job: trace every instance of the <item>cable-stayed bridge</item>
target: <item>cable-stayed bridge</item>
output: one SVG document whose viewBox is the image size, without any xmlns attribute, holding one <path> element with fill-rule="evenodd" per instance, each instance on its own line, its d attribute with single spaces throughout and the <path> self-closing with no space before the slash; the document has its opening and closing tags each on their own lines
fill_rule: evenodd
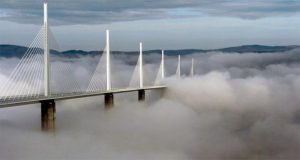
<svg viewBox="0 0 300 160">
<path fill-rule="evenodd" d="M 161 83 L 165 76 L 164 51 L 162 53 L 161 63 L 155 80 L 151 85 L 145 85 L 144 82 L 143 61 L 143 47 L 141 42 L 138 61 L 136 65 L 128 87 L 122 88 L 113 88 L 112 84 L 111 67 L 111 58 L 109 30 L 106 31 L 106 45 L 87 87 L 83 88 L 79 83 L 76 78 L 67 75 L 59 77 L 55 72 L 71 72 L 71 66 L 66 65 L 66 66 L 59 63 L 53 64 L 51 62 L 51 53 L 57 52 L 58 45 L 48 24 L 48 11 L 47 3 L 44 4 L 44 24 L 28 48 L 26 52 L 12 72 L 5 83 L 0 85 L 0 108 L 37 103 L 41 103 L 41 112 L 42 130 L 54 130 L 55 126 L 55 101 L 62 100 L 104 95 L 104 100 L 106 108 L 109 108 L 113 106 L 114 98 L 114 94 L 128 92 L 138 92 L 138 101 L 145 101 L 145 90 L 164 89 L 168 88 Z M 180 78 L 180 56 L 179 56 L 176 74 Z M 53 79 L 59 79 L 59 83 L 53 83 Z M 193 64 L 191 70 L 191 75 L 194 74 Z M 59 69 L 53 73 L 52 67 Z"/>
</svg>

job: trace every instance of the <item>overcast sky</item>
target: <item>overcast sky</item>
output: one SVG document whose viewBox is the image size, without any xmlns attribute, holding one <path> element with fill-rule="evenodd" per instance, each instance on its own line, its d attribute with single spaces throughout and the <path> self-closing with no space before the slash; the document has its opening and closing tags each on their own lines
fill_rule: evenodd
<svg viewBox="0 0 300 160">
<path fill-rule="evenodd" d="M 112 50 L 137 50 L 139 41 L 144 42 L 145 49 L 164 49 L 197 48 L 206 49 L 251 44 L 278 45 L 298 45 L 300 41 L 300 0 L 294 0 L 184 0 L 84 0 L 48 0 L 49 10 L 49 19 L 52 31 L 56 38 L 61 50 L 72 49 L 95 50 L 101 50 L 104 45 L 104 38 L 105 29 L 111 29 Z M 0 0 L 0 44 L 11 44 L 26 45 L 30 44 L 42 25 L 43 21 L 43 0 Z"/>
</svg>

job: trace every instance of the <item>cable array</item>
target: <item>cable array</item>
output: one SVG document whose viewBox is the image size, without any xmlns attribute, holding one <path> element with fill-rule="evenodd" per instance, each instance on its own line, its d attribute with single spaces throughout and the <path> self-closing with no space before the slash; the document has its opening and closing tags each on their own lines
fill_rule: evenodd
<svg viewBox="0 0 300 160">
<path fill-rule="evenodd" d="M 51 65 L 51 89 L 50 91 L 52 95 L 55 94 L 61 94 L 79 92 L 83 92 L 83 90 L 77 79 L 74 74 L 74 70 L 72 68 L 72 64 L 73 64 L 72 60 L 68 59 L 66 60 L 62 53 L 60 52 L 60 48 L 50 27 L 48 29 L 50 52 L 51 54 L 52 52 Z M 62 55 L 62 57 L 60 56 L 58 55 Z"/>
<path fill-rule="evenodd" d="M 160 63 L 160 66 L 157 73 L 154 83 L 154 85 L 158 85 L 162 83 L 163 77 L 162 78 L 163 66 L 162 65 L 164 64 Z M 164 71 L 165 73 L 164 74 L 166 75 L 166 71 Z"/>
<path fill-rule="evenodd" d="M 129 84 L 128 88 L 137 88 L 141 87 L 139 86 L 140 82 L 139 75 L 140 69 L 139 71 L 140 57 L 138 57 L 138 59 L 133 71 Z M 149 74 L 147 73 L 151 73 L 153 72 L 149 70 L 149 66 L 148 68 L 147 65 L 144 64 L 143 70 L 143 74 L 144 86 L 149 86 L 154 85 L 152 84 L 156 82 L 156 78 L 154 81 L 153 77 L 154 78 L 156 77 L 150 76 L 148 76 L 153 74 Z M 161 76 L 161 71 L 160 73 Z M 160 69 L 161 70 L 161 66 Z"/>
<path fill-rule="evenodd" d="M 6 82 L 0 89 L 0 93 L 1 101 L 12 101 L 16 99 L 30 98 L 39 97 L 43 90 L 43 52 L 43 44 L 44 32 L 44 27 L 42 27 L 32 42 L 29 46 L 25 53 L 11 73 Z"/>
<path fill-rule="evenodd" d="M 140 56 L 138 56 L 138 59 L 133 71 L 129 84 L 128 88 L 138 88 L 139 86 L 139 70 Z"/>
<path fill-rule="evenodd" d="M 7 79 L 5 83 L 1 85 L 0 90 L 0 103 L 10 101 L 39 98 L 43 96 L 44 88 L 44 46 L 45 30 L 44 26 L 43 26 L 27 49 L 23 56 L 20 60 Z M 58 55 L 53 55 L 53 53 L 59 53 L 59 46 L 49 26 L 48 28 L 48 41 L 50 48 L 51 61 L 50 66 L 51 77 L 50 87 L 51 95 L 56 94 L 66 93 L 83 92 L 82 88 L 79 84 L 77 80 L 74 76 L 72 68 L 72 61 L 65 60 L 61 60 Z"/>
<path fill-rule="evenodd" d="M 106 90 L 106 47 L 105 47 L 97 65 L 88 86 L 86 90 L 86 92 L 94 92 L 104 90 Z"/>
</svg>

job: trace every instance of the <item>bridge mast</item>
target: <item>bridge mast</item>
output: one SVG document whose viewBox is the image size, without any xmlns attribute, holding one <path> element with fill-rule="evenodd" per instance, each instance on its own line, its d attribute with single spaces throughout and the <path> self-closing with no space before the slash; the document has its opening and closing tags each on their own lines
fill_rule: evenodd
<svg viewBox="0 0 300 160">
<path fill-rule="evenodd" d="M 110 43 L 109 30 L 106 30 L 106 74 L 107 80 L 106 78 L 107 84 L 107 88 L 106 86 L 107 91 L 111 90 L 111 72 L 110 55 Z M 105 108 L 108 109 L 112 107 L 113 107 L 114 103 L 114 98 L 113 93 L 107 93 L 106 95 L 105 93 L 104 100 L 105 104 Z"/>
<path fill-rule="evenodd" d="M 138 92 L 138 100 L 141 102 L 145 101 L 145 90 L 142 88 L 144 88 L 143 77 L 143 47 L 142 43 L 139 44 L 140 48 L 139 63 L 139 72 L 140 86 L 140 90 Z"/>
<path fill-rule="evenodd" d="M 44 96 L 49 96 L 50 94 L 50 62 L 49 52 L 48 35 L 48 8 L 47 3 L 44 3 Z"/>
<path fill-rule="evenodd" d="M 139 62 L 139 72 L 140 84 L 140 88 L 143 88 L 144 87 L 143 80 L 143 52 L 142 54 L 143 50 L 143 46 L 141 42 L 139 45 L 140 45 L 140 49 Z"/>
<path fill-rule="evenodd" d="M 194 58 L 192 58 L 192 64 L 190 74 L 191 77 L 195 76 L 194 75 Z"/>
<path fill-rule="evenodd" d="M 48 32 L 48 8 L 47 3 L 44 3 L 44 96 L 47 97 L 50 95 L 50 58 L 49 51 Z M 44 100 L 46 101 L 41 101 L 41 126 L 43 131 L 55 131 L 55 101 L 53 100 Z"/>
<path fill-rule="evenodd" d="M 162 50 L 162 60 L 161 61 L 162 69 L 161 73 L 162 71 L 161 75 L 161 77 L 163 80 L 165 76 L 165 72 L 164 59 L 164 50 Z"/>
<path fill-rule="evenodd" d="M 107 82 L 107 90 L 111 90 L 111 72 L 110 57 L 110 41 L 109 30 L 106 30 L 106 66 Z"/>
<path fill-rule="evenodd" d="M 181 59 L 179 54 L 178 57 L 178 61 L 177 72 L 176 73 L 178 78 L 182 77 L 181 76 Z"/>
</svg>

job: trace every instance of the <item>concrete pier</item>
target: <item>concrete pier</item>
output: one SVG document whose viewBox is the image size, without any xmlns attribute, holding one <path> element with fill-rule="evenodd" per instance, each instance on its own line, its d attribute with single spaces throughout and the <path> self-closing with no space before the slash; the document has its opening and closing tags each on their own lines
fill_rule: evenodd
<svg viewBox="0 0 300 160">
<path fill-rule="evenodd" d="M 105 109 L 109 109 L 109 108 L 113 107 L 114 103 L 114 97 L 112 93 L 108 93 L 104 95 L 105 97 L 104 96 L 105 105 Z"/>
<path fill-rule="evenodd" d="M 138 90 L 138 101 L 142 102 L 145 101 L 145 90 Z"/>
<path fill-rule="evenodd" d="M 55 105 L 55 101 L 53 100 L 48 100 L 46 101 L 41 101 L 41 127 L 43 131 L 54 131 L 55 129 L 55 111 L 56 113 Z"/>
</svg>

